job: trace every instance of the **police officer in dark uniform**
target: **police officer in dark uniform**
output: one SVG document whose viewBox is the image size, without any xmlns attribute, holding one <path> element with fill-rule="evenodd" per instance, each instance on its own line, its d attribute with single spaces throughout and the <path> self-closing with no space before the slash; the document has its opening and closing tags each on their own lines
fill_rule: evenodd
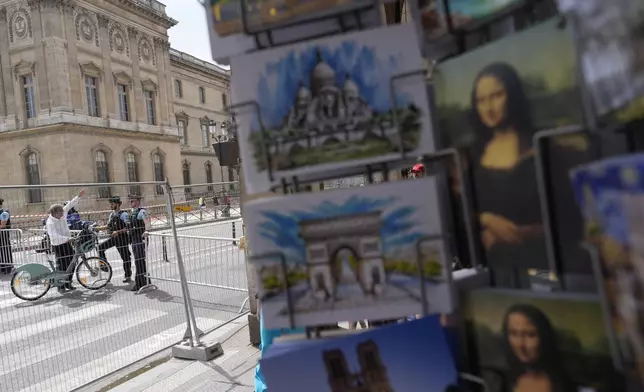
<svg viewBox="0 0 644 392">
<path fill-rule="evenodd" d="M 146 261 L 147 224 L 148 220 L 146 209 L 140 206 L 141 196 L 132 193 L 129 197 L 130 204 L 132 208 L 129 215 L 128 222 L 128 227 L 136 269 L 135 284 L 130 291 L 137 291 L 151 282 L 147 276 Z"/>
<path fill-rule="evenodd" d="M 131 268 L 131 254 L 128 246 L 129 242 L 128 227 L 127 227 L 129 216 L 126 211 L 121 210 L 122 201 L 119 196 L 115 196 L 108 199 L 112 212 L 108 219 L 107 225 L 96 229 L 101 230 L 108 230 L 111 237 L 99 245 L 98 249 L 100 258 L 106 260 L 105 251 L 115 246 L 123 262 L 124 276 L 123 284 L 131 282 L 132 271 Z"/>
<path fill-rule="evenodd" d="M 12 246 L 11 248 L 10 234 L 11 224 L 9 211 L 2 208 L 4 200 L 0 197 L 0 273 L 4 274 L 8 274 L 12 273 L 13 267 Z"/>
</svg>

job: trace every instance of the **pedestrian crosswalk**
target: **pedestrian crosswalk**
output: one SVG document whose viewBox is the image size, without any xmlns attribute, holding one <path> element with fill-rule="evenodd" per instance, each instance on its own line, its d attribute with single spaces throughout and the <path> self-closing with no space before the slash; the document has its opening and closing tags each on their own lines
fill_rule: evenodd
<svg viewBox="0 0 644 392">
<path fill-rule="evenodd" d="M 68 392 L 165 348 L 181 340 L 187 327 L 182 299 L 167 293 L 173 290 L 159 282 L 159 290 L 137 296 L 123 289 L 111 288 L 101 294 L 82 290 L 62 296 L 54 291 L 35 303 L 24 302 L 12 297 L 6 280 L 0 283 L 0 384 L 0 391 L 15 392 L 39 391 Z M 197 326 L 203 330 L 215 328 L 237 314 L 232 310 L 197 309 Z"/>
<path fill-rule="evenodd" d="M 28 392 L 32 391 L 67 392 L 84 385 L 167 347 L 180 340 L 186 331 L 185 311 L 173 246 L 168 246 L 168 262 L 164 258 L 163 250 L 160 241 L 148 248 L 148 272 L 157 279 L 153 281 L 157 288 L 137 295 L 129 291 L 129 285 L 121 283 L 124 277 L 123 264 L 115 249 L 108 250 L 107 255 L 113 270 L 112 282 L 103 290 L 93 291 L 84 289 L 77 283 L 78 290 L 61 296 L 54 288 L 42 298 L 34 302 L 21 301 L 12 294 L 8 277 L 0 277 L 0 392 Z M 233 276 L 245 277 L 245 261 L 237 257 L 238 248 L 228 243 L 196 243 L 195 247 L 182 250 L 189 280 L 224 286 L 235 286 L 231 280 Z M 246 296 L 243 292 L 228 291 L 198 286 L 190 286 L 199 330 L 212 329 L 238 315 L 238 308 Z M 31 262 L 43 262 L 42 255 L 25 252 L 14 252 L 16 263 Z"/>
</svg>

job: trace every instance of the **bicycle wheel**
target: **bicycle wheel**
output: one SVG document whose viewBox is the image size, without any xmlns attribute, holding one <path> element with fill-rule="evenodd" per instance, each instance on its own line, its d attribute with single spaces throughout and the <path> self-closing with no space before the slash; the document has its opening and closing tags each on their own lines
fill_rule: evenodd
<svg viewBox="0 0 644 392">
<path fill-rule="evenodd" d="M 13 274 L 11 280 L 11 290 L 14 295 L 19 298 L 26 301 L 34 301 L 39 299 L 45 295 L 50 289 L 51 285 L 48 279 L 33 280 L 30 273 L 26 271 L 18 271 Z M 32 296 L 21 292 L 24 286 L 27 290 L 34 289 Z"/>
<path fill-rule="evenodd" d="M 91 290 L 97 290 L 103 288 L 110 282 L 112 275 L 112 268 L 109 262 L 98 257 L 90 257 L 79 263 L 76 269 L 76 275 L 78 282 L 84 287 Z"/>
</svg>

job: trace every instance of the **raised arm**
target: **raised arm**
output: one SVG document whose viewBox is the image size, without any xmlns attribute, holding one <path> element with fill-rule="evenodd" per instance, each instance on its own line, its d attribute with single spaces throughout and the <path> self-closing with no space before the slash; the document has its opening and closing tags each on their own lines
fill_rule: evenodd
<svg viewBox="0 0 644 392">
<path fill-rule="evenodd" d="M 79 202 L 81 197 L 83 197 L 84 193 L 84 189 L 81 189 L 78 194 L 63 207 L 63 210 L 64 214 L 67 214 L 71 208 L 75 207 L 78 203 Z"/>
</svg>

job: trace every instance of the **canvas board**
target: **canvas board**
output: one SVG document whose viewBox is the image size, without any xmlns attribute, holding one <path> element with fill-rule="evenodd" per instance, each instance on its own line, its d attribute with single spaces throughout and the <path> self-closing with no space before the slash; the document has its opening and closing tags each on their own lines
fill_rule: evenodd
<svg viewBox="0 0 644 392">
<path fill-rule="evenodd" d="M 423 313 L 423 295 L 427 302 L 429 313 L 450 313 L 454 310 L 451 292 L 451 259 L 447 248 L 437 193 L 437 180 L 431 177 L 421 179 L 373 185 L 369 186 L 255 200 L 246 204 L 244 213 L 248 240 L 251 245 L 251 263 L 257 277 L 264 321 L 267 328 L 290 328 L 289 300 L 295 327 L 333 324 L 345 321 L 394 319 Z M 420 270 L 424 272 L 425 284 L 421 285 Z"/>
<path fill-rule="evenodd" d="M 400 25 L 337 36 L 232 58 L 231 93 L 246 187 L 249 193 L 262 192 L 280 183 L 280 179 L 322 172 L 330 174 L 344 168 L 385 162 L 402 156 L 401 147 L 407 157 L 434 152 L 434 142 L 425 81 L 423 73 L 424 63 L 416 45 L 417 39 L 412 25 Z M 258 103 L 244 106 L 239 105 L 249 102 Z"/>
<path fill-rule="evenodd" d="M 427 317 L 415 321 L 369 330 L 363 333 L 349 335 L 333 339 L 322 339 L 309 343 L 301 340 L 301 348 L 292 347 L 288 350 L 279 350 L 279 344 L 270 348 L 260 363 L 269 389 L 283 392 L 300 391 L 316 392 L 339 391 L 415 392 L 424 391 L 440 392 L 447 391 L 458 391 L 458 373 L 443 330 L 437 317 Z M 273 347 L 276 352 L 272 355 Z"/>
</svg>

